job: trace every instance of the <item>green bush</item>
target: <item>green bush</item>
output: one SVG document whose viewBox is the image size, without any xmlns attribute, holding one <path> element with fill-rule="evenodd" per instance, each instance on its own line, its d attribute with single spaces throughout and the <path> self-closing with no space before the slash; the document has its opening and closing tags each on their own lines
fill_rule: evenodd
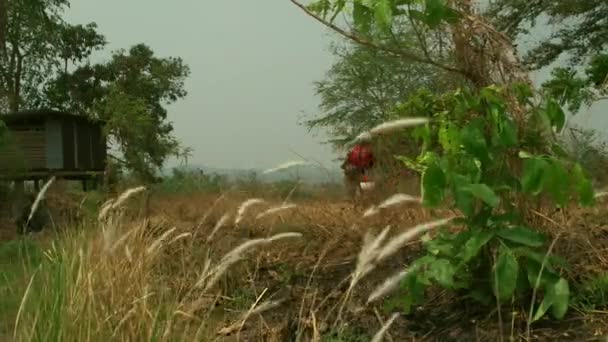
<svg viewBox="0 0 608 342">
<path fill-rule="evenodd" d="M 537 285 L 542 301 L 534 313 L 534 320 L 541 318 L 549 311 L 556 318 L 563 318 L 568 309 L 570 293 L 568 281 L 558 271 L 565 263 L 556 256 L 546 257 L 549 240 L 526 222 L 528 205 L 544 198 L 551 199 L 556 206 L 564 206 L 574 200 L 589 206 L 594 203 L 594 190 L 581 165 L 570 159 L 546 133 L 552 130 L 560 131 L 564 124 L 564 112 L 551 97 L 543 97 L 541 102 L 533 103 L 533 90 L 523 84 L 511 88 L 487 87 L 475 92 L 460 90 L 440 96 L 414 98 L 414 102 L 425 102 L 426 115 L 432 118 L 431 123 L 413 130 L 423 148 L 418 158 L 399 157 L 407 166 L 420 172 L 423 205 L 430 208 L 447 206 L 461 214 L 452 223 L 465 229 L 458 231 L 444 229 L 434 238 L 424 237 L 425 254 L 411 265 L 411 271 L 401 284 L 405 293 L 390 302 L 403 306 L 408 313 L 411 306 L 421 303 L 424 297 L 424 289 L 433 284 L 460 292 L 484 305 L 494 305 L 516 299 L 526 299 Z M 526 114 L 515 121 L 515 113 L 509 112 L 508 102 L 514 93 Z"/>
</svg>

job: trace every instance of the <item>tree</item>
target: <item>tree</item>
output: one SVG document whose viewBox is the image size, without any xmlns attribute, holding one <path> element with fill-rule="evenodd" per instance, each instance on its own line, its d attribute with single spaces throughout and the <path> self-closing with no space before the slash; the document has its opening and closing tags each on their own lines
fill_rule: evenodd
<svg viewBox="0 0 608 342">
<path fill-rule="evenodd" d="M 3 108 L 13 111 L 19 110 L 23 105 L 30 106 L 40 101 L 40 85 L 53 75 L 53 69 L 56 65 L 56 50 L 57 36 L 62 25 L 60 16 L 60 12 L 69 4 L 67 0 L 13 0 L 6 3 L 6 13 L 5 40 L 1 42 L 0 65 L 0 88 L 2 92 Z"/>
<path fill-rule="evenodd" d="M 322 128 L 329 128 L 333 144 L 337 149 L 352 140 L 357 134 L 368 129 L 395 116 L 395 107 L 422 87 L 432 91 L 441 91 L 451 86 L 456 80 L 429 65 L 405 61 L 386 52 L 367 47 L 349 44 L 332 45 L 332 52 L 338 59 L 326 74 L 325 79 L 315 83 L 316 94 L 321 97 L 320 113 L 304 122 L 309 129 Z"/>
<path fill-rule="evenodd" d="M 186 96 L 184 82 L 189 73 L 189 69 L 180 58 L 157 58 L 149 47 L 143 44 L 136 44 L 127 51 L 123 50 L 115 51 L 108 62 L 95 65 L 86 65 L 76 68 L 72 73 L 62 73 L 45 89 L 48 106 L 86 115 L 91 115 L 107 121 L 106 131 L 112 142 L 119 147 L 127 167 L 136 171 L 142 178 L 149 179 L 153 178 L 155 168 L 160 168 L 168 155 L 179 155 L 185 152 L 172 135 L 173 127 L 168 123 L 166 106 Z"/>
<path fill-rule="evenodd" d="M 155 168 L 159 168 L 169 155 L 187 153 L 172 135 L 173 127 L 167 120 L 166 106 L 186 96 L 184 81 L 190 72 L 188 68 L 180 58 L 157 58 L 151 48 L 143 44 L 136 44 L 128 50 L 115 51 L 109 62 L 93 65 L 86 62 L 89 56 L 95 51 L 103 49 L 106 45 L 106 38 L 99 32 L 96 24 L 72 25 L 65 22 L 60 14 L 69 4 L 69 0 L 0 0 L 0 111 L 17 111 L 24 108 L 31 109 L 43 107 L 64 110 L 103 119 L 108 122 L 106 131 L 110 139 L 122 152 L 126 166 L 147 179 L 152 178 Z"/>
<path fill-rule="evenodd" d="M 598 54 L 605 53 L 608 46 L 608 25 L 604 22 L 608 15 L 608 2 L 601 0 L 573 1 L 566 0 L 495 0 L 490 4 L 487 14 L 492 19 L 498 29 L 507 33 L 513 40 L 521 35 L 530 33 L 530 28 L 536 27 L 542 16 L 548 17 L 547 23 L 555 29 L 551 36 L 537 45 L 525 56 L 524 61 L 531 69 L 539 69 L 552 63 L 563 54 L 568 54 L 570 63 L 574 65 L 588 62 Z"/>
<path fill-rule="evenodd" d="M 524 57 L 524 62 L 529 69 L 536 70 L 552 65 L 562 56 L 566 57 L 567 65 L 555 68 L 552 72 L 552 78 L 543 85 L 544 89 L 556 98 L 574 114 L 578 112 L 583 104 L 590 105 L 596 101 L 607 99 L 608 91 L 608 25 L 604 22 L 608 15 L 608 2 L 601 0 L 575 1 L 561 0 L 538 0 L 534 1 L 518 0 L 496 0 L 490 5 L 487 14 L 499 28 L 507 33 L 514 39 L 530 33 L 530 28 L 536 28 L 542 16 L 548 17 L 546 24 L 554 30 L 550 37 L 534 46 L 530 50 Z"/>
</svg>

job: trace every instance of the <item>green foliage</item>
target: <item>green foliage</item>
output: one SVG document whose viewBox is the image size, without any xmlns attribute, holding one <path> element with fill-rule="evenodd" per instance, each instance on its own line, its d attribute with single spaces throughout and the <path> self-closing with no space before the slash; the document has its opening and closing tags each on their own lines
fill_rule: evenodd
<svg viewBox="0 0 608 342">
<path fill-rule="evenodd" d="M 221 175 L 215 174 L 208 175 L 201 172 L 182 170 L 178 168 L 174 168 L 171 177 L 165 177 L 161 183 L 154 186 L 155 190 L 167 193 L 201 193 L 199 192 L 214 194 L 220 193 L 229 187 L 229 183 L 226 177 Z"/>
<path fill-rule="evenodd" d="M 558 207 L 577 200 L 582 204 L 593 205 L 593 190 L 590 182 L 580 165 L 546 148 L 546 144 L 534 144 L 521 137 L 563 127 L 564 116 L 559 104 L 549 97 L 529 110 L 528 124 L 519 126 L 514 124 L 505 104 L 509 88 L 485 87 L 477 93 L 461 90 L 439 96 L 432 100 L 436 111 L 429 132 L 428 145 L 414 162 L 422 172 L 422 203 L 431 208 L 448 205 L 461 211 L 463 216 L 458 222 L 466 228 L 459 232 L 441 231 L 435 238 L 425 237 L 424 242 L 426 254 L 411 265 L 412 271 L 402 284 L 405 297 L 392 302 L 407 310 L 424 299 L 424 288 L 433 284 L 449 289 L 465 291 L 469 297 L 486 305 L 496 305 L 496 298 L 501 304 L 514 297 L 524 299 L 531 289 L 535 288 L 540 268 L 544 264 L 538 291 L 543 294 L 542 301 L 535 312 L 535 321 L 548 313 L 558 319 L 564 316 L 570 303 L 568 281 L 561 277 L 557 266 L 561 265 L 559 258 L 550 256 L 544 261 L 548 241 L 544 235 L 529 227 L 521 219 L 524 208 L 516 208 L 510 203 L 515 196 L 530 199 L 548 196 Z M 521 163 L 520 170 L 509 166 L 513 163 Z M 518 85 L 521 94 L 532 93 Z M 521 152 L 522 148 L 535 153 Z"/>
<path fill-rule="evenodd" d="M 70 5 L 69 0 L 15 0 L 10 2 L 7 11 L 6 35 L 0 43 L 0 111 L 17 111 L 21 109 L 34 109 L 42 107 L 64 110 L 78 114 L 92 116 L 106 120 L 108 124 L 106 131 L 112 143 L 117 144 L 126 162 L 126 167 L 135 172 L 145 181 L 149 181 L 168 156 L 187 156 L 188 150 L 181 147 L 172 135 L 173 127 L 167 120 L 166 106 L 186 96 L 184 81 L 189 74 L 189 69 L 179 57 L 158 58 L 146 44 L 134 44 L 128 51 L 122 50 L 114 51 L 108 62 L 92 65 L 88 61 L 93 52 L 103 49 L 107 43 L 105 37 L 97 31 L 97 24 L 72 25 L 65 22 L 61 13 Z"/>
<path fill-rule="evenodd" d="M 583 104 L 589 105 L 598 99 L 607 96 L 606 82 L 608 73 L 608 27 L 602 22 L 608 15 L 608 2 L 601 0 L 592 0 L 574 3 L 568 0 L 545 0 L 532 2 L 524 0 L 498 0 L 491 3 L 486 14 L 494 21 L 499 31 L 505 31 L 514 39 L 523 34 L 530 34 L 530 29 L 546 24 L 553 29 L 551 36 L 541 41 L 524 56 L 524 63 L 536 70 L 546 67 L 556 62 L 563 56 L 568 57 L 568 66 L 552 69 L 551 79 L 543 84 L 544 89 L 563 105 L 567 104 L 570 111 L 574 113 L 578 112 Z"/>
<path fill-rule="evenodd" d="M 569 0 L 544 0 L 531 2 L 526 0 L 499 0 L 491 2 L 487 14 L 494 21 L 498 30 L 507 32 L 513 39 L 522 34 L 529 34 L 531 28 L 548 24 L 553 30 L 552 35 L 535 46 L 531 50 L 524 58 L 525 63 L 536 69 L 542 68 L 557 60 L 561 55 L 567 55 L 571 64 L 578 64 L 584 60 L 588 60 L 599 53 L 605 52 L 608 44 L 608 27 L 601 22 L 608 16 L 608 2 L 601 0 L 590 0 L 573 2 Z"/>
<path fill-rule="evenodd" d="M 423 89 L 434 91 L 441 91 L 451 88 L 456 79 L 426 65 L 402 60 L 388 53 L 366 47 L 349 45 L 337 45 L 332 47 L 332 52 L 338 59 L 326 74 L 325 79 L 315 83 L 316 93 L 321 98 L 320 113 L 302 122 L 308 129 L 322 129 L 329 128 L 333 145 L 339 147 L 352 140 L 356 135 L 396 116 L 406 108 L 397 107 L 402 100 Z"/>
<path fill-rule="evenodd" d="M 601 273 L 590 277 L 586 277 L 581 283 L 575 285 L 573 304 L 583 310 L 601 310 L 608 307 L 608 273 Z"/>
<path fill-rule="evenodd" d="M 173 126 L 166 121 L 167 111 L 164 106 L 172 103 L 185 96 L 184 81 L 189 73 L 189 69 L 180 58 L 157 58 L 149 47 L 143 44 L 138 44 L 130 48 L 128 52 L 123 50 L 116 51 L 108 62 L 92 66 L 86 65 L 78 68 L 70 74 L 62 74 L 46 88 L 47 99 L 50 107 L 63 109 L 68 111 L 85 114 L 95 113 L 100 118 L 106 121 L 106 132 L 113 142 L 117 143 L 126 162 L 126 167 L 134 171 L 145 180 L 152 179 L 155 171 L 162 167 L 164 160 L 171 155 L 179 155 L 183 152 L 178 141 L 172 136 Z"/>
<path fill-rule="evenodd" d="M 608 54 L 600 54 L 593 57 L 583 76 L 572 67 L 559 67 L 552 70 L 551 78 L 543 84 L 543 89 L 553 97 L 557 99 L 561 105 L 568 105 L 568 110 L 575 114 L 580 111 L 583 105 L 589 106 L 599 99 L 608 95 Z"/>
</svg>

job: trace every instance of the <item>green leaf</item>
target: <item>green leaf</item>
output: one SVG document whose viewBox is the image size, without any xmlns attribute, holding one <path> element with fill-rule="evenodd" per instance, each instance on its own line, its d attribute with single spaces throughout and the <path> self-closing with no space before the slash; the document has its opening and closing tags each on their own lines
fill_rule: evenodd
<svg viewBox="0 0 608 342">
<path fill-rule="evenodd" d="M 547 104 L 546 112 L 547 116 L 551 122 L 552 126 L 559 132 L 561 131 L 565 123 L 565 115 L 561 107 L 554 99 L 550 99 Z"/>
<path fill-rule="evenodd" d="M 500 203 L 500 198 L 496 195 L 492 189 L 485 184 L 469 184 L 462 189 L 468 191 L 476 197 L 492 207 L 496 208 Z"/>
<path fill-rule="evenodd" d="M 474 121 L 465 126 L 461 131 L 461 141 L 464 146 L 465 150 L 473 155 L 479 159 L 483 161 L 488 159 L 488 154 L 487 143 L 483 133 L 483 122 L 479 121 Z"/>
<path fill-rule="evenodd" d="M 548 290 L 543 299 L 543 300 L 538 308 L 537 308 L 536 312 L 533 317 L 532 321 L 534 322 L 538 320 L 543 317 L 548 310 L 553 304 L 553 297 L 549 295 L 549 291 Z"/>
<path fill-rule="evenodd" d="M 540 263 L 535 260 L 531 259 L 526 259 L 526 268 L 528 280 L 531 288 L 535 287 L 537 282 L 542 263 Z M 555 283 L 560 278 L 553 272 L 552 272 L 545 266 L 542 273 L 540 277 L 539 288 L 545 287 L 549 284 Z"/>
<path fill-rule="evenodd" d="M 580 165 L 581 164 L 576 164 L 573 169 L 573 180 L 577 191 L 579 195 L 579 201 L 582 205 L 587 206 L 591 206 L 595 204 L 595 195 L 592 183 L 586 176 L 584 171 Z"/>
<path fill-rule="evenodd" d="M 500 132 L 499 136 L 503 145 L 509 147 L 516 146 L 518 143 L 518 136 L 517 127 L 513 121 L 509 118 L 504 118 L 504 121 L 502 123 Z"/>
<path fill-rule="evenodd" d="M 478 232 L 474 232 L 472 236 L 466 243 L 463 248 L 461 258 L 465 264 L 478 255 L 481 250 L 494 236 L 494 232 L 486 230 Z"/>
<path fill-rule="evenodd" d="M 422 201 L 425 206 L 433 207 L 438 205 L 443 200 L 445 191 L 446 181 L 444 173 L 436 161 L 432 161 L 423 172 L 421 181 L 422 191 Z"/>
<path fill-rule="evenodd" d="M 457 152 L 460 146 L 459 137 L 459 132 L 457 128 L 453 125 L 449 123 L 442 123 L 438 133 L 438 138 L 441 145 L 443 149 L 447 152 Z"/>
<path fill-rule="evenodd" d="M 480 288 L 472 288 L 468 294 L 469 297 L 477 301 L 486 306 L 491 304 L 492 302 L 492 297 L 491 292 L 484 290 L 486 289 Z"/>
<path fill-rule="evenodd" d="M 405 156 L 397 155 L 395 155 L 394 158 L 400 161 L 409 169 L 417 171 L 422 171 L 425 169 L 418 162 L 412 159 Z"/>
<path fill-rule="evenodd" d="M 371 27 L 372 19 L 372 11 L 367 7 L 363 5 L 358 1 L 354 1 L 353 8 L 353 19 L 356 30 L 362 33 L 366 33 L 370 31 Z"/>
<path fill-rule="evenodd" d="M 518 247 L 512 249 L 517 256 L 523 256 L 540 265 L 544 262 L 545 257 L 545 253 L 543 253 L 533 250 L 526 246 Z M 555 275 L 556 271 L 554 267 L 553 268 L 553 263 L 557 260 L 559 262 L 554 256 L 550 256 L 545 263 L 545 270 Z"/>
<path fill-rule="evenodd" d="M 441 22 L 445 16 L 445 5 L 443 0 L 426 0 L 425 17 L 425 23 L 431 28 L 436 28 Z"/>
<path fill-rule="evenodd" d="M 511 298 L 517 285 L 517 279 L 519 270 L 519 266 L 514 254 L 508 247 L 501 246 L 499 252 L 498 258 L 494 267 L 495 274 L 492 274 L 495 294 L 500 301 Z"/>
<path fill-rule="evenodd" d="M 543 189 L 545 181 L 545 171 L 549 164 L 544 160 L 537 157 L 532 158 L 524 159 L 523 166 L 523 170 L 521 180 L 522 190 L 527 193 L 538 195 Z"/>
<path fill-rule="evenodd" d="M 569 286 L 567 280 L 563 278 L 560 278 L 554 282 L 550 283 L 545 286 L 546 290 L 545 295 L 532 320 L 536 321 L 543 317 L 550 308 L 552 316 L 557 319 L 562 319 L 567 312 L 569 304 L 569 299 L 570 295 Z"/>
<path fill-rule="evenodd" d="M 535 157 L 531 154 L 525 151 L 522 150 L 518 152 L 518 154 L 519 158 L 524 159 L 534 158 Z"/>
<path fill-rule="evenodd" d="M 422 22 L 426 22 L 426 17 L 424 13 L 417 10 L 414 10 L 412 9 L 408 11 L 408 13 L 411 19 L 416 20 Z"/>
<path fill-rule="evenodd" d="M 334 23 L 333 22 L 337 16 L 339 14 L 342 12 L 346 4 L 346 0 L 337 0 L 335 3 L 333 11 L 334 13 L 329 21 L 330 23 Z"/>
<path fill-rule="evenodd" d="M 461 210 L 465 215 L 470 216 L 474 214 L 475 206 L 475 199 L 473 195 L 470 191 L 463 190 L 466 186 L 470 184 L 469 180 L 465 177 L 461 175 L 453 175 L 452 179 L 454 190 L 454 198 L 457 208 Z"/>
<path fill-rule="evenodd" d="M 449 257 L 454 255 L 454 247 L 451 242 L 438 238 L 429 240 L 424 243 L 425 249 L 431 254 L 437 256 L 441 255 Z"/>
<path fill-rule="evenodd" d="M 546 183 L 546 187 L 549 192 L 552 196 L 553 200 L 560 206 L 564 206 L 568 202 L 569 196 L 569 185 L 567 184 L 569 176 L 566 170 L 560 161 L 556 160 L 551 160 L 548 164 L 548 166 L 545 171 L 547 180 Z"/>
<path fill-rule="evenodd" d="M 392 6 L 390 0 L 376 0 L 374 8 L 375 18 L 379 25 L 384 29 L 389 29 L 392 23 Z"/>
<path fill-rule="evenodd" d="M 565 315 L 568 309 L 569 303 L 569 298 L 570 294 L 569 287 L 567 280 L 561 277 L 558 282 L 554 284 L 552 292 L 553 300 L 553 304 L 551 310 L 553 317 L 557 319 L 562 319 Z"/>
<path fill-rule="evenodd" d="M 504 239 L 524 245 L 532 247 L 539 247 L 545 244 L 545 240 L 543 235 L 539 233 L 528 228 L 518 226 L 513 228 L 504 228 L 497 231 L 497 235 Z"/>
<path fill-rule="evenodd" d="M 452 264 L 448 260 L 444 259 L 439 259 L 431 263 L 427 273 L 430 277 L 434 279 L 442 286 L 446 288 L 453 288 L 454 284 L 454 277 L 456 270 Z"/>
</svg>

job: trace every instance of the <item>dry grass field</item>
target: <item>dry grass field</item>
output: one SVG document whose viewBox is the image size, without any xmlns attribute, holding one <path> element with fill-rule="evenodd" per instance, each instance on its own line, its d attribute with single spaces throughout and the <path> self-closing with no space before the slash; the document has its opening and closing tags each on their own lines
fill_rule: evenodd
<svg viewBox="0 0 608 342">
<path fill-rule="evenodd" d="M 0 338 L 4 341 L 371 341 L 385 324 L 391 323 L 384 335 L 385 341 L 495 341 L 499 335 L 515 340 L 580 341 L 599 339 L 608 333 L 608 318 L 603 310 L 608 302 L 608 278 L 602 275 L 607 271 L 608 217 L 601 208 L 583 210 L 574 208 L 551 214 L 538 212 L 539 224 L 553 236 L 559 236 L 554 249 L 569 262 L 568 277 L 578 289 L 575 307 L 563 321 L 542 320 L 533 324 L 530 336 L 526 336 L 526 317 L 528 308 L 514 306 L 502 311 L 502 324 L 498 324 L 496 310 L 490 312 L 457 295 L 435 290 L 429 291 L 426 302 L 409 314 L 393 315 L 382 298 L 368 304 L 368 298 L 385 280 L 406 267 L 420 252 L 420 234 L 400 246 L 383 262 L 375 265 L 349 290 L 353 277 L 360 269 L 366 235 L 375 236 L 390 225 L 386 240 L 390 240 L 415 226 L 451 216 L 450 212 L 424 210 L 413 204 L 402 204 L 382 210 L 377 215 L 362 217 L 366 208 L 356 209 L 347 202 L 318 197 L 289 201 L 287 206 L 279 197 L 230 192 L 221 195 L 138 192 L 108 210 L 100 209 L 105 201 L 102 196 L 69 194 L 57 186 L 48 193 L 46 200 L 54 226 L 38 234 L 23 238 L 14 236 L 9 222 L 2 226 L 0 294 Z"/>
</svg>

